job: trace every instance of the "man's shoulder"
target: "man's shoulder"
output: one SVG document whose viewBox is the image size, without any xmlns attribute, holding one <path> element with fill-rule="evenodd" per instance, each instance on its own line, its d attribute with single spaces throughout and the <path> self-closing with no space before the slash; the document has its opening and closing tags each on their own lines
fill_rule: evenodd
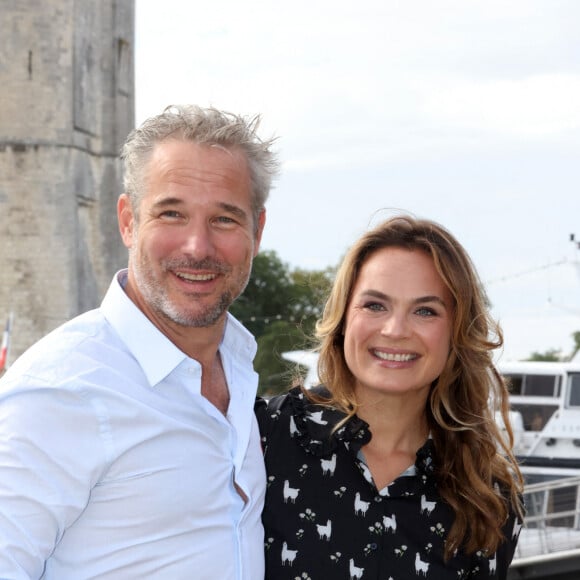
<svg viewBox="0 0 580 580">
<path fill-rule="evenodd" d="M 41 338 L 16 359 L 2 379 L 2 384 L 13 383 L 25 383 L 29 385 L 65 385 L 67 377 L 81 374 L 87 367 L 100 365 L 106 366 L 108 358 L 103 351 L 111 348 L 111 330 L 98 308 L 82 314 L 62 324 Z"/>
</svg>

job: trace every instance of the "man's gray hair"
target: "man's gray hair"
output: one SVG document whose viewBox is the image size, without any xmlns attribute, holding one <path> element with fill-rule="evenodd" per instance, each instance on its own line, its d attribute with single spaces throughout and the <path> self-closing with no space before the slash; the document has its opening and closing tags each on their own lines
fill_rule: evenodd
<svg viewBox="0 0 580 580">
<path fill-rule="evenodd" d="M 252 208 L 254 225 L 257 229 L 259 212 L 263 209 L 274 179 L 278 175 L 279 163 L 271 147 L 276 139 L 263 140 L 257 136 L 257 132 L 260 122 L 260 116 L 244 117 L 210 107 L 204 108 L 194 105 L 170 105 L 160 114 L 148 119 L 130 133 L 121 151 L 121 158 L 124 164 L 124 190 L 129 197 L 134 212 L 137 218 L 140 199 L 142 194 L 144 168 L 156 144 L 171 138 L 184 140 L 204 145 L 218 145 L 228 148 L 238 148 L 245 154 L 250 172 L 252 192 Z"/>
</svg>

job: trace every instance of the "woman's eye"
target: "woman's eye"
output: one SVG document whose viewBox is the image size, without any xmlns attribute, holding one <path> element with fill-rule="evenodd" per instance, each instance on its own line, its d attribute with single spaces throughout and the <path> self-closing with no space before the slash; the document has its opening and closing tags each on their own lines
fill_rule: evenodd
<svg viewBox="0 0 580 580">
<path fill-rule="evenodd" d="M 364 308 L 371 311 L 380 311 L 384 310 L 384 308 L 383 304 L 375 302 L 368 302 L 363 305 Z"/>
<path fill-rule="evenodd" d="M 416 312 L 418 315 L 426 317 L 434 316 L 438 315 L 434 309 L 427 307 L 420 307 Z"/>
</svg>

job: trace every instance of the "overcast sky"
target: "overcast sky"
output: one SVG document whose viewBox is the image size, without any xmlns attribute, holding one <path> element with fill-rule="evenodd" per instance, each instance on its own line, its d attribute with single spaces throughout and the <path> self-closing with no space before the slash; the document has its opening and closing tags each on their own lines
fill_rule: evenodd
<svg viewBox="0 0 580 580">
<path fill-rule="evenodd" d="M 268 219 L 261 249 L 274 250 L 291 268 L 320 269 L 337 264 L 349 245 L 370 225 L 400 209 L 441 222 L 459 238 L 475 262 L 505 333 L 504 360 L 524 358 L 532 352 L 557 348 L 568 354 L 573 345 L 571 333 L 580 329 L 580 252 L 568 236 L 580 235 L 580 3 L 575 0 L 359 0 L 295 0 L 285 3 L 273 0 L 212 0 L 208 2 L 136 0 L 136 107 L 138 124 L 174 102 L 210 105 L 247 115 L 262 114 L 262 135 L 276 135 L 283 170 L 268 203 Z"/>
</svg>

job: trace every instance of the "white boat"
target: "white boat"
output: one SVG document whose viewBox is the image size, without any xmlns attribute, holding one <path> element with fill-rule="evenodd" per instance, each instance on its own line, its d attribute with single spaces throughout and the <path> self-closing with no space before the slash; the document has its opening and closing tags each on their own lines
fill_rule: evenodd
<svg viewBox="0 0 580 580">
<path fill-rule="evenodd" d="M 514 450 L 526 482 L 524 493 L 526 516 L 508 578 L 580 578 L 580 361 L 577 354 L 573 362 L 517 362 L 499 364 L 499 370 L 510 382 L 510 412 L 514 435 Z"/>
<path fill-rule="evenodd" d="M 510 402 L 512 426 L 514 430 L 514 451 L 528 482 L 533 483 L 568 476 L 580 476 L 580 360 L 569 362 L 530 362 L 526 361 L 498 364 L 500 372 L 510 381 Z"/>
<path fill-rule="evenodd" d="M 526 507 L 525 521 L 507 579 L 535 578 L 539 580 L 547 579 L 554 580 L 572 579 L 577 580 L 580 576 L 580 475 L 525 485 L 524 500 Z"/>
</svg>

